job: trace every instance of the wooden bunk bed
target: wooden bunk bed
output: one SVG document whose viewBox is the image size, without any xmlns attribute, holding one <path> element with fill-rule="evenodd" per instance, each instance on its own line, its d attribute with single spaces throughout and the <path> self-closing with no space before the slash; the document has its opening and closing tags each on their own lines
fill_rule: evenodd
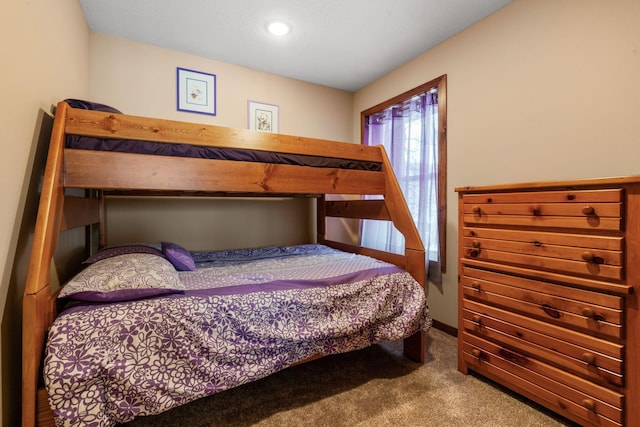
<svg viewBox="0 0 640 427">
<path fill-rule="evenodd" d="M 99 230 L 99 246 L 105 246 L 105 195 L 167 195 L 214 196 L 229 195 L 313 197 L 317 199 L 317 243 L 344 251 L 376 258 L 404 269 L 423 287 L 425 283 L 425 254 L 421 240 L 383 148 L 182 122 L 133 116 L 109 112 L 72 108 L 64 101 L 57 105 L 42 190 L 23 304 L 23 365 L 22 426 L 53 425 L 53 416 L 47 401 L 47 393 L 42 386 L 42 363 L 48 330 L 58 313 L 57 291 L 51 284 L 51 264 L 61 231 L 96 225 Z M 70 149 L 65 146 L 68 134 L 108 139 L 120 139 L 250 150 L 325 158 L 329 152 L 331 157 L 354 162 L 367 162 L 381 165 L 379 170 L 370 170 L 269 163 L 262 161 L 231 161 L 90 150 Z M 329 240 L 325 236 L 326 221 L 328 217 L 388 220 L 405 236 L 405 254 L 394 254 Z M 419 331 L 404 339 L 404 351 L 407 357 L 419 362 L 424 362 L 424 331 Z M 329 200 L 334 195 L 380 195 L 379 199 Z M 84 189 L 88 197 L 71 196 L 66 189 Z"/>
</svg>

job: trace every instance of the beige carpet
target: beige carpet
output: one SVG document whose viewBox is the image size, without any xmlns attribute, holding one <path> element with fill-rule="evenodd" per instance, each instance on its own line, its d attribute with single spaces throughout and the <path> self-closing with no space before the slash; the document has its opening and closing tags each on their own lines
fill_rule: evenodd
<svg viewBox="0 0 640 427">
<path fill-rule="evenodd" d="M 327 357 L 288 369 L 261 380 L 196 401 L 160 415 L 140 418 L 126 425 L 129 427 L 160 426 L 214 427 L 270 426 L 373 426 L 476 427 L 571 426 L 569 422 L 558 418 L 532 403 L 509 393 L 497 386 L 474 375 L 465 376 L 457 372 L 456 338 L 432 328 L 427 341 L 427 362 L 423 365 L 413 363 L 401 355 L 401 344 L 393 343 L 377 346 L 355 352 Z"/>
</svg>

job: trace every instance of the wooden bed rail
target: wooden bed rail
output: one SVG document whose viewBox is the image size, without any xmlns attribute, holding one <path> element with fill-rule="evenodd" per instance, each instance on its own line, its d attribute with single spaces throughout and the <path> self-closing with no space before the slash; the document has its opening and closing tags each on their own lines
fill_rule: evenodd
<svg viewBox="0 0 640 427">
<path fill-rule="evenodd" d="M 319 213 L 319 230 L 322 230 L 322 238 L 324 238 L 324 224 L 320 224 L 325 216 L 358 219 L 367 219 L 391 221 L 405 239 L 405 252 L 414 251 L 424 253 L 424 246 L 418 230 L 412 218 L 407 204 L 385 151 L 378 146 L 381 150 L 384 179 L 383 199 L 339 200 L 327 200 L 323 198 L 321 202 L 323 205 Z M 424 286 L 424 278 L 416 279 Z M 357 194 L 372 194 L 372 193 L 364 191 Z"/>
<path fill-rule="evenodd" d="M 34 238 L 25 289 L 25 295 L 35 294 L 48 285 L 50 271 L 49 267 L 56 245 L 62 217 L 63 199 L 62 175 L 63 171 L 63 145 L 52 143 L 55 141 L 64 140 L 64 115 L 65 106 L 57 106 L 63 110 L 55 116 L 50 145 L 47 158 L 34 234 Z"/>
<path fill-rule="evenodd" d="M 127 139 L 160 142 L 177 142 L 194 145 L 213 146 L 223 148 L 235 148 L 293 154 L 327 157 L 326 140 L 233 128 L 119 114 L 70 108 L 66 111 L 65 128 L 67 134 L 90 136 L 111 139 Z M 382 162 L 380 150 L 375 147 L 332 141 L 331 157 L 376 162 Z"/>
<path fill-rule="evenodd" d="M 385 175 L 385 181 L 386 185 L 385 192 L 385 202 L 390 215 L 391 220 L 395 226 L 405 238 L 405 249 L 408 251 L 422 251 L 424 254 L 424 246 L 417 228 L 411 216 L 409 209 L 389 160 L 384 150 L 380 147 L 383 158 L 383 171 Z M 424 286 L 424 278 L 418 281 Z"/>
<path fill-rule="evenodd" d="M 418 230 L 415 224 L 385 152 L 382 149 L 384 181 L 385 185 L 382 199 L 338 200 L 326 200 L 322 196 L 318 203 L 318 240 L 336 247 L 341 245 L 343 250 L 365 254 L 394 264 L 410 272 L 419 283 L 424 287 L 426 283 L 426 262 L 424 246 Z M 348 245 L 327 241 L 325 237 L 326 217 L 337 217 L 355 219 L 365 219 L 391 221 L 405 239 L 405 255 L 398 255 L 352 245 Z"/>
<path fill-rule="evenodd" d="M 351 194 L 381 194 L 385 192 L 384 175 L 380 172 L 326 168 L 303 167 L 290 165 L 235 161 L 163 156 L 112 152 L 92 152 L 88 150 L 65 149 L 65 163 L 68 167 L 64 179 L 65 187 L 127 190 L 229 192 L 264 194 L 278 193 L 283 194 L 320 193 Z"/>
</svg>

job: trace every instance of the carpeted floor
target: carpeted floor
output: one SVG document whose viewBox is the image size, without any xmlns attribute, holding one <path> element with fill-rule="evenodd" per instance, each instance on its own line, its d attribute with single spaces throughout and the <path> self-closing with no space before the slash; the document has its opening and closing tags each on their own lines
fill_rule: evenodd
<svg viewBox="0 0 640 427">
<path fill-rule="evenodd" d="M 185 426 L 192 427 L 233 427 L 256 426 L 270 427 L 305 426 L 333 426 L 453 427 L 572 426 L 570 422 L 558 418 L 532 403 L 509 393 L 500 387 L 475 375 L 462 375 L 457 370 L 456 338 L 436 329 L 430 329 L 427 342 L 427 362 L 423 365 L 414 363 L 401 356 L 401 343 L 391 343 L 372 347 L 360 351 L 327 357 L 288 369 L 261 380 L 199 400 L 156 416 L 139 418 L 125 425 L 131 427 Z"/>
</svg>

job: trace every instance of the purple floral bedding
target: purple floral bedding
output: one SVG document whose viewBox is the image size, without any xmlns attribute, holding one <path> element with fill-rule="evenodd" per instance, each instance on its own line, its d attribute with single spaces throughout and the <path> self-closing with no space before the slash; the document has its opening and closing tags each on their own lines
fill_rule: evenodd
<svg viewBox="0 0 640 427">
<path fill-rule="evenodd" d="M 176 272 L 181 283 L 177 292 L 153 297 L 108 303 L 76 301 L 58 316 L 49 331 L 44 368 L 45 383 L 57 426 L 112 426 L 140 416 L 156 414 L 191 401 L 264 377 L 309 357 L 356 350 L 378 342 L 402 339 L 419 330 L 427 330 L 431 324 L 424 290 L 409 274 L 389 264 L 363 256 L 344 253 L 319 245 L 304 245 L 299 247 L 192 254 L 198 268 L 193 272 Z M 158 275 L 140 267 L 136 265 L 150 281 L 136 279 L 136 286 L 155 287 Z M 100 282 L 101 291 L 109 291 L 114 287 Z M 104 260 L 91 265 L 100 269 Z"/>
</svg>

